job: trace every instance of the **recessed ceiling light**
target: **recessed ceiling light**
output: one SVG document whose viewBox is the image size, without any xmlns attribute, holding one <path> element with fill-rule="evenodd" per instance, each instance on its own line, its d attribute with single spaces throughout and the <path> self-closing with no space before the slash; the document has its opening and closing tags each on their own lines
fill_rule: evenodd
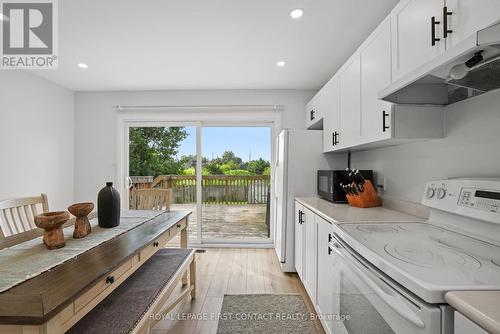
<svg viewBox="0 0 500 334">
<path fill-rule="evenodd" d="M 301 18 L 303 15 L 304 11 L 302 9 L 298 8 L 299 9 L 295 9 L 290 12 L 290 14 L 291 18 L 296 19 Z"/>
<path fill-rule="evenodd" d="M 284 67 L 286 64 L 286 62 L 284 61 L 279 61 L 275 64 L 279 67 Z"/>
<path fill-rule="evenodd" d="M 78 63 L 77 66 L 83 69 L 87 69 L 88 67 L 88 65 L 84 63 Z"/>
</svg>

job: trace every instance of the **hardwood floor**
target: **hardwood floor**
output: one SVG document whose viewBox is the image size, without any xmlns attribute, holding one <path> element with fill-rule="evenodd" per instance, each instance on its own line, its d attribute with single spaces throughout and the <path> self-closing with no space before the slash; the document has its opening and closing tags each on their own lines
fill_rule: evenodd
<svg viewBox="0 0 500 334">
<path fill-rule="evenodd" d="M 196 253 L 197 269 L 197 299 L 191 300 L 188 296 L 185 301 L 164 320 L 160 321 L 152 330 L 151 334 L 169 333 L 184 334 L 201 333 L 205 334 L 216 333 L 218 323 L 216 317 L 221 308 L 224 294 L 258 294 L 262 293 L 273 294 L 294 293 L 302 295 L 310 312 L 315 312 L 297 275 L 282 272 L 273 249 L 246 249 L 224 248 L 208 248 L 205 253 Z M 317 324 L 318 333 L 325 333 L 318 321 Z M 206 319 L 200 319 L 203 315 Z"/>
</svg>

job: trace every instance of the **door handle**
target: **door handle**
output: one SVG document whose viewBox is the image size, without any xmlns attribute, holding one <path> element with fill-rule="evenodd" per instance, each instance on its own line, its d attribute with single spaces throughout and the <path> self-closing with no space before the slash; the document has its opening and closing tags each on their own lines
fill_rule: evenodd
<svg viewBox="0 0 500 334">
<path fill-rule="evenodd" d="M 440 38 L 436 38 L 436 25 L 440 24 L 440 21 L 436 21 L 436 19 L 434 15 L 431 19 L 431 45 L 434 46 L 436 45 L 436 42 L 440 41 Z"/>
<path fill-rule="evenodd" d="M 310 119 L 311 121 L 315 119 L 315 112 L 316 111 L 312 110 L 310 112 Z"/>
<path fill-rule="evenodd" d="M 386 132 L 387 129 L 389 129 L 389 126 L 386 125 L 386 117 L 390 116 L 389 115 L 389 113 L 387 113 L 384 109 L 383 112 L 383 126 L 382 128 L 383 132 Z"/>
<path fill-rule="evenodd" d="M 444 5 L 443 10 L 443 38 L 447 38 L 449 34 L 453 32 L 453 30 L 449 29 L 448 28 L 448 16 L 450 16 L 454 13 L 448 11 L 448 7 Z"/>
</svg>

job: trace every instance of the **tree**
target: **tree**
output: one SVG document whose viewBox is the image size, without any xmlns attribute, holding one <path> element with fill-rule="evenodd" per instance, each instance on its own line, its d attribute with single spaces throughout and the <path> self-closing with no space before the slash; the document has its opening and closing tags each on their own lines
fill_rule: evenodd
<svg viewBox="0 0 500 334">
<path fill-rule="evenodd" d="M 159 175 L 180 174 L 183 168 L 182 163 L 176 157 L 181 142 L 188 136 L 187 132 L 181 127 L 142 127 L 140 128 L 131 128 L 129 135 L 129 172 L 131 176 L 143 176 L 150 175 L 154 177 Z"/>
<path fill-rule="evenodd" d="M 270 164 L 269 161 L 267 161 L 261 158 L 257 159 L 259 160 L 252 160 L 247 163 L 247 167 L 246 170 L 247 170 L 251 173 L 257 175 L 263 175 L 263 174 L 266 169 L 266 168 L 270 168 Z"/>
<path fill-rule="evenodd" d="M 220 159 L 222 164 L 226 164 L 230 162 L 231 161 L 235 163 L 236 165 L 240 166 L 242 163 L 242 159 L 239 157 L 235 156 L 234 152 L 230 151 L 225 151 Z"/>
<path fill-rule="evenodd" d="M 182 168 L 185 169 L 194 168 L 196 167 L 197 157 L 196 155 L 182 155 L 179 161 L 182 165 Z"/>
</svg>

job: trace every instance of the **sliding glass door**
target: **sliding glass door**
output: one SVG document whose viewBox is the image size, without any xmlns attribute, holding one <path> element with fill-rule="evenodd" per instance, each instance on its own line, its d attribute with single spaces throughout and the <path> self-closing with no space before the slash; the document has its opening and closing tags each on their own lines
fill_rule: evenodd
<svg viewBox="0 0 500 334">
<path fill-rule="evenodd" d="M 150 209 L 154 204 L 162 199 L 147 199 L 148 195 L 165 193 L 170 197 L 157 208 L 176 210 L 189 210 L 193 212 L 189 220 L 189 242 L 225 244 L 254 243 L 270 242 L 270 217 L 271 133 L 271 126 L 178 126 L 157 126 L 153 123 L 145 126 L 131 124 L 128 128 L 128 156 L 129 205 L 130 209 Z M 154 189 L 149 192 L 142 189 Z"/>
<path fill-rule="evenodd" d="M 189 229 L 190 240 L 198 239 L 197 216 L 197 193 L 196 170 L 197 154 L 196 147 L 197 143 L 196 136 L 197 128 L 193 126 L 129 126 L 128 137 L 129 209 L 153 209 L 189 210 L 193 212 L 189 219 Z"/>
<path fill-rule="evenodd" d="M 214 126 L 202 128 L 201 144 L 202 148 L 202 210 L 201 215 L 203 240 L 227 242 L 248 242 L 266 240 L 270 237 L 270 217 L 268 201 L 269 197 L 271 167 L 270 163 L 271 127 L 242 127 Z"/>
</svg>

